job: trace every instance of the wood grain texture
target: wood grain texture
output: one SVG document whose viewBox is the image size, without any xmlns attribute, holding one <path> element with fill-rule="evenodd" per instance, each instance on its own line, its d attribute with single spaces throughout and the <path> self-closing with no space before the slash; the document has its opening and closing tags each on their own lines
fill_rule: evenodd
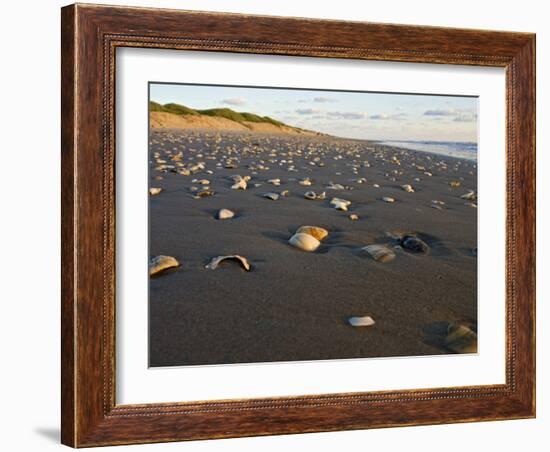
<svg viewBox="0 0 550 452">
<path fill-rule="evenodd" d="M 62 430 L 62 443 L 75 447 L 354 429 L 534 417 L 535 404 L 535 38 L 532 34 L 334 21 L 88 5 L 75 4 L 62 9 Z M 506 384 L 502 385 L 256 399 L 120 406 L 115 404 L 115 205 L 114 74 L 117 47 L 140 47 L 307 56 L 505 67 L 506 71 L 507 138 Z"/>
</svg>

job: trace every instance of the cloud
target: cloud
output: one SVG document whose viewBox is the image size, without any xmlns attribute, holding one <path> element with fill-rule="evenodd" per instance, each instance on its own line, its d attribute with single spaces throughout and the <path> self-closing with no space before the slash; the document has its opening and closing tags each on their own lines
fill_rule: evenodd
<svg viewBox="0 0 550 452">
<path fill-rule="evenodd" d="M 246 100 L 242 98 L 227 98 L 220 101 L 224 104 L 235 106 L 240 106 L 246 104 Z"/>
<path fill-rule="evenodd" d="M 358 119 L 362 119 L 367 117 L 367 113 L 357 112 L 351 112 L 333 111 L 329 111 L 331 112 L 327 112 L 327 117 L 333 119 L 352 119 L 350 120 Z"/>
<path fill-rule="evenodd" d="M 477 120 L 477 115 L 475 114 L 463 114 L 456 116 L 453 120 L 453 121 L 458 122 L 473 122 Z"/>
<path fill-rule="evenodd" d="M 406 113 L 401 112 L 401 113 L 388 114 L 384 113 L 376 114 L 372 115 L 368 118 L 378 120 L 403 120 L 407 117 Z"/>
<path fill-rule="evenodd" d="M 300 109 L 296 109 L 295 112 L 301 115 L 311 115 L 320 113 L 320 110 L 309 108 L 302 108 Z"/>
<path fill-rule="evenodd" d="M 451 109 L 429 109 L 431 110 L 426 110 L 423 115 L 430 116 L 452 116 L 456 114 L 456 111 Z"/>
<path fill-rule="evenodd" d="M 335 102 L 338 100 L 330 97 L 321 96 L 313 98 L 315 99 L 312 100 L 317 103 Z"/>
</svg>

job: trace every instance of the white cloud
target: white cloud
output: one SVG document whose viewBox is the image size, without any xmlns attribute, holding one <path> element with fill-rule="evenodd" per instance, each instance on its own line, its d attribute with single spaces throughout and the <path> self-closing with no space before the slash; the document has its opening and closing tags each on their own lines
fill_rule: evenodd
<svg viewBox="0 0 550 452">
<path fill-rule="evenodd" d="M 320 113 L 320 110 L 309 108 L 304 108 L 300 109 L 296 109 L 295 112 L 301 115 L 311 115 Z"/>
<path fill-rule="evenodd" d="M 321 96 L 313 98 L 315 99 L 312 100 L 317 103 L 335 102 L 338 100 L 330 97 Z"/>
<path fill-rule="evenodd" d="M 332 119 L 336 118 L 341 119 L 362 119 L 367 117 L 367 113 L 357 112 L 351 112 L 333 111 L 329 111 L 331 112 L 327 112 L 327 117 L 331 118 Z"/>
<path fill-rule="evenodd" d="M 451 116 L 456 114 L 456 110 L 448 109 L 432 109 L 424 111 L 424 115 L 429 116 Z"/>
<path fill-rule="evenodd" d="M 224 104 L 235 106 L 239 106 L 244 105 L 246 104 L 246 100 L 242 98 L 227 98 L 220 101 Z"/>
</svg>

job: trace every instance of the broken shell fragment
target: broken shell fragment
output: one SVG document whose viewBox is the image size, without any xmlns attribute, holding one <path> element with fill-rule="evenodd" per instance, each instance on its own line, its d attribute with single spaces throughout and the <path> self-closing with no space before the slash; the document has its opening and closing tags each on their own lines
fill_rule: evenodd
<svg viewBox="0 0 550 452">
<path fill-rule="evenodd" d="M 395 258 L 395 252 L 386 246 L 377 244 L 371 244 L 360 249 L 366 252 L 376 261 L 384 263 L 389 262 Z"/>
<path fill-rule="evenodd" d="M 162 188 L 155 187 L 151 187 L 149 190 L 150 195 L 157 195 L 161 193 L 162 189 Z"/>
<path fill-rule="evenodd" d="M 461 199 L 464 199 L 470 201 L 474 201 L 476 198 L 475 192 L 473 190 L 469 190 L 468 192 L 462 195 L 461 194 Z"/>
<path fill-rule="evenodd" d="M 315 200 L 317 197 L 316 193 L 312 191 L 309 191 L 304 194 L 304 198 L 311 200 Z"/>
<path fill-rule="evenodd" d="M 311 252 L 316 250 L 320 246 L 320 242 L 316 238 L 309 234 L 305 233 L 295 233 L 289 240 L 289 244 L 301 250 Z"/>
<path fill-rule="evenodd" d="M 262 195 L 265 198 L 273 200 L 278 200 L 279 196 L 277 193 L 269 192 Z"/>
<path fill-rule="evenodd" d="M 246 271 L 250 271 L 251 267 L 250 263 L 248 261 L 245 257 L 238 255 L 228 255 L 224 256 L 218 256 L 212 259 L 205 267 L 207 269 L 214 270 L 225 260 L 235 260 L 241 264 Z"/>
<path fill-rule="evenodd" d="M 312 181 L 308 178 L 307 178 L 300 181 L 299 182 L 300 185 L 305 186 L 310 186 L 312 185 Z"/>
<path fill-rule="evenodd" d="M 329 235 L 328 231 L 325 229 L 320 227 L 314 226 L 302 226 L 295 232 L 297 233 L 301 233 L 308 234 L 320 241 L 321 241 Z"/>
<path fill-rule="evenodd" d="M 445 339 L 445 346 L 456 353 L 477 353 L 477 334 L 465 325 L 457 323 L 452 323 L 448 326 L 447 335 Z"/>
<path fill-rule="evenodd" d="M 355 221 L 359 219 L 359 216 L 356 214 L 350 214 L 349 217 L 350 220 Z"/>
<path fill-rule="evenodd" d="M 395 201 L 395 199 L 391 197 L 383 197 L 382 200 L 383 201 L 387 203 L 394 203 Z"/>
<path fill-rule="evenodd" d="M 375 324 L 375 322 L 373 318 L 369 316 L 356 316 L 348 318 L 348 322 L 351 326 L 358 327 L 366 327 L 371 326 Z"/>
<path fill-rule="evenodd" d="M 200 198 L 213 196 L 215 193 L 214 191 L 206 189 L 202 190 L 201 190 L 196 193 L 196 197 L 198 197 Z"/>
<path fill-rule="evenodd" d="M 240 190 L 238 189 L 245 190 L 247 189 L 247 181 L 243 178 L 239 178 L 241 179 L 236 180 L 234 184 L 231 187 L 231 189 L 236 190 Z"/>
<path fill-rule="evenodd" d="M 401 246 L 405 249 L 412 252 L 425 254 L 429 251 L 429 247 L 424 241 L 417 237 L 412 235 L 405 235 L 401 241 Z"/>
<path fill-rule="evenodd" d="M 220 209 L 217 215 L 217 217 L 219 220 L 230 219 L 234 217 L 234 212 L 228 209 L 223 208 L 221 209 Z"/>
<path fill-rule="evenodd" d="M 405 191 L 409 193 L 414 193 L 414 191 L 415 191 L 411 185 L 407 184 L 403 185 L 400 187 Z"/>
<path fill-rule="evenodd" d="M 330 202 L 331 206 L 338 210 L 344 211 L 348 211 L 348 207 L 351 203 L 351 201 L 346 200 L 338 198 L 333 198 Z"/>
<path fill-rule="evenodd" d="M 178 261 L 173 257 L 164 255 L 160 255 L 150 259 L 149 264 L 149 271 L 150 277 L 170 268 L 178 267 L 180 265 Z"/>
</svg>

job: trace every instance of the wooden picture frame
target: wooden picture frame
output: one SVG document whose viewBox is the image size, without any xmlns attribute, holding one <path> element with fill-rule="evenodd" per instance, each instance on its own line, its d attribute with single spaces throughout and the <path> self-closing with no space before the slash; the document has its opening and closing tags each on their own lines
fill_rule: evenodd
<svg viewBox="0 0 550 452">
<path fill-rule="evenodd" d="M 62 423 L 62 443 L 75 447 L 156 442 L 462 422 L 526 418 L 535 417 L 535 38 L 534 34 L 366 23 L 75 4 L 62 8 Z M 206 402 L 180 402 L 140 405 L 116 405 L 115 400 L 115 168 L 115 51 L 119 46 L 319 57 L 503 67 L 506 71 L 507 144 L 506 148 L 506 384 L 498 385 L 355 393 Z"/>
</svg>

